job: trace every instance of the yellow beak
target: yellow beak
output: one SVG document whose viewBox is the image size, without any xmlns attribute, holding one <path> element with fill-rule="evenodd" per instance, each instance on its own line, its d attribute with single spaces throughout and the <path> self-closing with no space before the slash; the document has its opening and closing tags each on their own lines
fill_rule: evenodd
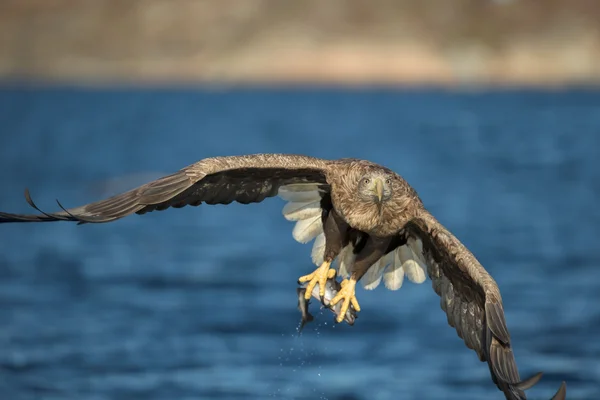
<svg viewBox="0 0 600 400">
<path fill-rule="evenodd" d="M 375 184 L 374 191 L 377 196 L 379 202 L 381 202 L 383 197 L 383 181 L 380 179 L 375 179 Z"/>
</svg>

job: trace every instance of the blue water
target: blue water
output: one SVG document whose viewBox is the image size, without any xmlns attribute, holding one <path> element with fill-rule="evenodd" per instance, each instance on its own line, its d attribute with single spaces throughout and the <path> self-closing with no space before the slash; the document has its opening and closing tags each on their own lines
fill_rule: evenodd
<svg viewBox="0 0 600 400">
<path fill-rule="evenodd" d="M 564 378 L 568 383 L 568 399 L 600 399 L 600 91 L 517 91 L 457 93 L 431 90 L 138 90 L 36 89 L 5 87 L 0 92 L 0 211 L 28 212 L 22 193 L 27 186 L 41 207 L 56 211 L 55 198 L 70 207 L 111 195 L 210 156 L 263 152 L 303 153 L 325 158 L 360 157 L 384 164 L 403 175 L 419 193 L 428 208 L 472 250 L 500 285 L 517 360 L 522 377 L 542 369 L 547 374 L 529 394 L 532 399 L 549 399 Z M 0 225 L 0 399 L 152 400 L 193 399 L 319 399 L 342 400 L 426 399 L 503 399 L 490 380 L 488 369 L 449 327 L 429 282 L 419 286 L 407 282 L 399 292 L 358 290 L 362 311 L 354 327 L 333 324 L 331 314 L 314 311 L 316 319 L 298 336 L 296 278 L 311 271 L 310 246 L 293 241 L 292 224 L 281 217 L 282 200 L 275 198 L 255 205 L 205 206 L 134 216 L 109 224 L 77 226 L 71 223 Z"/>
</svg>

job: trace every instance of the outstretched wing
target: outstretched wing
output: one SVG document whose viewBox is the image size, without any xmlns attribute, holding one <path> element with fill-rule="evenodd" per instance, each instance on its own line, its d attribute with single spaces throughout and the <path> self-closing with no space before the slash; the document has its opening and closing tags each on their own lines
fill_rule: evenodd
<svg viewBox="0 0 600 400">
<path fill-rule="evenodd" d="M 30 205 L 42 213 L 35 215 L 0 213 L 0 223 L 15 222 L 76 221 L 80 223 L 100 223 L 113 221 L 134 213 L 141 214 L 157 210 L 164 210 L 171 207 L 178 208 L 188 205 L 197 206 L 203 203 L 210 204 L 228 204 L 235 201 L 244 204 L 260 202 L 266 198 L 276 196 L 282 188 L 282 194 L 287 187 L 289 192 L 303 192 L 328 191 L 326 175 L 329 162 L 321 159 L 297 155 L 275 154 L 257 154 L 252 155 L 206 158 L 175 173 L 148 183 L 127 192 L 96 202 L 50 214 L 42 212 L 36 207 L 26 191 L 26 198 Z"/>
<path fill-rule="evenodd" d="M 524 390 L 532 386 L 539 377 L 521 382 L 511 345 L 510 335 L 507 327 L 499 288 L 494 280 L 465 246 L 430 214 L 426 213 L 421 217 L 413 220 L 406 225 L 403 233 L 411 249 L 418 258 L 418 262 L 426 266 L 434 291 L 441 297 L 441 307 L 447 315 L 448 324 L 455 328 L 459 337 L 463 339 L 467 347 L 474 350 L 482 361 L 487 361 L 494 383 L 505 393 L 507 399 L 514 400 L 526 399 Z"/>
</svg>

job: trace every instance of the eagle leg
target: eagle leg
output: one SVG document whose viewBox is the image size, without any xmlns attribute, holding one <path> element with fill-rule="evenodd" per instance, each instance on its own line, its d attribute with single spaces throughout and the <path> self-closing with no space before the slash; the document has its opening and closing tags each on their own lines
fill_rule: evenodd
<svg viewBox="0 0 600 400">
<path fill-rule="evenodd" d="M 311 299 L 311 294 L 316 284 L 319 284 L 319 296 L 323 305 L 326 287 L 326 281 L 336 277 L 336 270 L 330 268 L 333 261 L 340 253 L 346 239 L 348 230 L 348 226 L 342 218 L 338 216 L 335 210 L 325 204 L 322 204 L 323 208 L 322 218 L 323 229 L 325 240 L 325 247 L 323 255 L 324 262 L 315 271 L 308 275 L 303 276 L 298 279 L 298 283 L 301 284 L 305 282 L 309 282 L 306 287 L 305 300 Z M 328 203 L 324 199 L 321 203 Z"/>
<path fill-rule="evenodd" d="M 364 275 L 371 266 L 385 254 L 391 242 L 391 238 L 378 238 L 373 236 L 369 236 L 364 246 L 360 249 L 352 266 L 352 271 L 350 277 L 341 282 L 342 287 L 339 293 L 332 300 L 330 304 L 333 306 L 343 299 L 341 310 L 336 320 L 340 324 L 351 303 L 357 313 L 361 310 L 356 298 L 355 291 L 356 284 Z"/>
</svg>

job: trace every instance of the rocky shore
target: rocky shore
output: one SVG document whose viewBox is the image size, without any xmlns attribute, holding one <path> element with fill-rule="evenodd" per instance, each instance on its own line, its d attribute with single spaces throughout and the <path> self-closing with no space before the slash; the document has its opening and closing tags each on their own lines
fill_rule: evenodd
<svg viewBox="0 0 600 400">
<path fill-rule="evenodd" d="M 32 80 L 53 82 L 126 83 L 182 83 L 211 82 L 264 84 L 277 83 L 414 84 L 456 85 L 461 84 L 530 85 L 597 84 L 600 80 L 600 10 L 595 0 L 454 0 L 307 0 L 297 1 L 275 0 L 4 0 L 0 4 L 0 80 Z"/>
</svg>

